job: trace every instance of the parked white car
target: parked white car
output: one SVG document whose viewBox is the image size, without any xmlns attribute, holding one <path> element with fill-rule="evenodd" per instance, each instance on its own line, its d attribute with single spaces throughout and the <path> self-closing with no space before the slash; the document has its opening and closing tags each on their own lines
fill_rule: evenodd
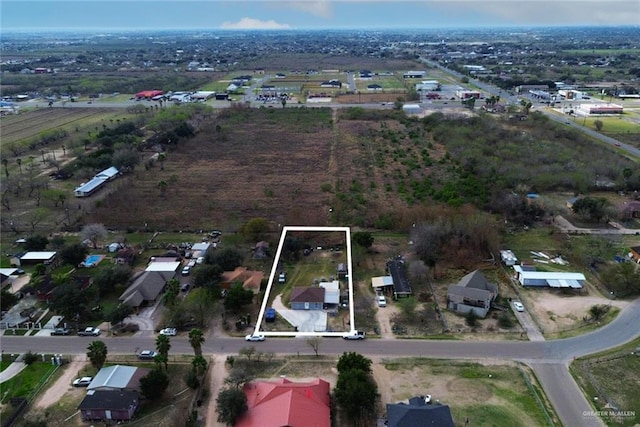
<svg viewBox="0 0 640 427">
<path fill-rule="evenodd" d="M 261 335 L 246 335 L 245 338 L 246 341 L 256 342 L 257 341 L 263 341 L 265 340 L 265 336 L 260 334 Z"/>
<path fill-rule="evenodd" d="M 78 334 L 80 336 L 98 336 L 101 334 L 101 330 L 95 327 L 88 327 L 83 330 L 79 331 Z"/>
<path fill-rule="evenodd" d="M 386 297 L 382 295 L 378 295 L 376 298 L 377 303 L 378 307 L 386 307 L 387 304 Z"/>
<path fill-rule="evenodd" d="M 78 378 L 74 380 L 72 384 L 73 384 L 74 387 L 88 387 L 92 381 L 93 377 L 81 377 L 83 378 Z"/>
<path fill-rule="evenodd" d="M 524 307 L 522 303 L 517 301 L 514 301 L 513 304 L 514 309 L 519 312 L 524 312 Z"/>
<path fill-rule="evenodd" d="M 175 336 L 176 336 L 177 332 L 176 328 L 165 328 L 159 331 L 160 335 Z"/>
</svg>

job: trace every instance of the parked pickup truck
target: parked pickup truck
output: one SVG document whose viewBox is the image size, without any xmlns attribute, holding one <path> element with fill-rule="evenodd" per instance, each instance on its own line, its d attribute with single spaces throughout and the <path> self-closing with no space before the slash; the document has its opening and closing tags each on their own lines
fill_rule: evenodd
<svg viewBox="0 0 640 427">
<path fill-rule="evenodd" d="M 99 336 L 101 333 L 100 329 L 92 327 L 88 327 L 83 330 L 79 331 L 78 334 L 80 336 Z"/>
<path fill-rule="evenodd" d="M 343 335 L 343 339 L 348 340 L 361 340 L 365 339 L 366 335 L 365 332 L 361 331 L 354 331 L 352 332 L 348 332 L 344 334 Z"/>
</svg>

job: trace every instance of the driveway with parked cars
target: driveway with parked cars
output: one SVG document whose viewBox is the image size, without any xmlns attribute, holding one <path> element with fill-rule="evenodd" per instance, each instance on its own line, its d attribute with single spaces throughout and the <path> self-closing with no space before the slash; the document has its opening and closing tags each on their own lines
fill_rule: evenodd
<svg viewBox="0 0 640 427">
<path fill-rule="evenodd" d="M 299 332 L 315 332 L 326 331 L 327 325 L 327 313 L 320 310 L 293 310 L 289 309 L 283 304 L 279 294 L 274 300 L 272 306 L 278 313 L 281 316 L 291 324 L 297 326 Z"/>
</svg>

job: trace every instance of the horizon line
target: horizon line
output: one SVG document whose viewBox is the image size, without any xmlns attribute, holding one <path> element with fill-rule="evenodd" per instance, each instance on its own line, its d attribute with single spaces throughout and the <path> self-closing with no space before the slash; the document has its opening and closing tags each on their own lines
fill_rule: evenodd
<svg viewBox="0 0 640 427">
<path fill-rule="evenodd" d="M 639 28 L 640 24 L 602 24 L 501 24 L 471 25 L 462 26 L 450 25 L 422 27 L 404 26 L 368 26 L 346 27 L 335 26 L 319 27 L 262 28 L 228 28 L 216 27 L 212 28 L 198 27 L 146 28 L 114 27 L 80 27 L 68 28 L 52 27 L 48 28 L 38 27 L 25 27 L 5 28 L 1 31 L 5 34 L 14 33 L 57 33 L 80 32 L 161 32 L 182 31 L 203 32 L 282 32 L 335 30 L 340 31 L 360 31 L 364 30 L 375 31 L 417 31 L 442 30 L 446 29 L 453 30 L 496 29 L 530 29 L 553 28 Z"/>
</svg>

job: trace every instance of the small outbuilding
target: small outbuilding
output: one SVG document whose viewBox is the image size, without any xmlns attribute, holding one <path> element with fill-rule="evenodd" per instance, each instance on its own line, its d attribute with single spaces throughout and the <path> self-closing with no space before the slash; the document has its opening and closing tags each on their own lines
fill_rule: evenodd
<svg viewBox="0 0 640 427">
<path fill-rule="evenodd" d="M 407 297 L 412 295 L 412 290 L 406 271 L 404 260 L 400 258 L 396 258 L 387 262 L 387 269 L 389 272 L 393 282 L 393 293 L 395 298 Z"/>
<path fill-rule="evenodd" d="M 43 263 L 46 265 L 53 263 L 56 257 L 57 252 L 53 251 L 32 251 L 26 253 L 19 257 L 19 265 L 30 265 Z"/>
</svg>

